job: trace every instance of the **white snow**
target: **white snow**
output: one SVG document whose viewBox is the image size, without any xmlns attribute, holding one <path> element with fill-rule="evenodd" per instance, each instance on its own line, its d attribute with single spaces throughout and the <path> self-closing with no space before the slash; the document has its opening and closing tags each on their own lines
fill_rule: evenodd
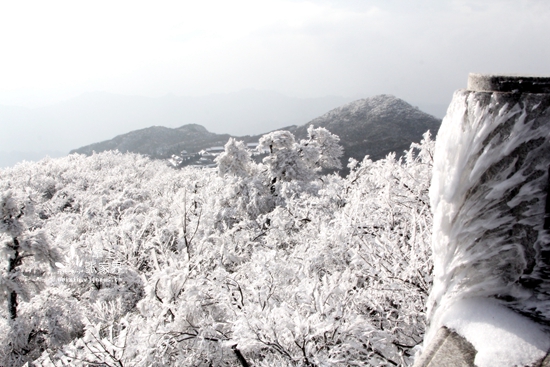
<svg viewBox="0 0 550 367">
<path fill-rule="evenodd" d="M 454 330 L 472 343 L 476 350 L 475 365 L 479 367 L 490 367 L 525 366 L 541 360 L 550 348 L 550 337 L 541 328 L 538 324 L 523 316 L 501 305 L 495 300 L 484 298 L 474 298 L 470 299 L 463 299 L 456 302 L 446 311 L 441 320 L 442 324 Z"/>
</svg>

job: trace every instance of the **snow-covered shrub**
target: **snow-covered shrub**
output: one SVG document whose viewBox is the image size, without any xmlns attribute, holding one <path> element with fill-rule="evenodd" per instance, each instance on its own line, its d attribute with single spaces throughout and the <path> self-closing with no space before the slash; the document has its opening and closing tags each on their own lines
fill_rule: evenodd
<svg viewBox="0 0 550 367">
<path fill-rule="evenodd" d="M 0 192 L 22 198 L 31 193 L 40 229 L 63 258 L 58 275 L 44 279 L 44 290 L 21 304 L 20 324 L 14 326 L 5 312 L 0 327 L 7 337 L 0 337 L 2 363 L 7 366 L 18 366 L 29 360 L 37 366 L 81 365 L 134 366 L 320 366 L 411 365 L 414 348 L 422 339 L 425 325 L 424 304 L 431 285 L 430 239 L 431 219 L 427 198 L 433 143 L 428 136 L 398 161 L 392 155 L 381 161 L 351 162 L 351 173 L 345 179 L 334 174 L 320 176 L 320 169 L 336 166 L 339 150 L 336 137 L 322 129 L 309 128 L 310 138 L 297 143 L 290 133 L 273 133 L 261 141 L 272 152 L 261 165 L 249 161 L 239 142 L 230 141 L 219 161 L 223 170 L 190 168 L 176 170 L 138 155 L 107 152 L 87 157 L 74 155 L 64 158 L 24 164 L 1 171 Z M 11 340 L 29 338 L 33 340 L 17 350 L 30 349 L 15 360 Z M 240 163 L 232 165 L 230 157 L 239 157 Z M 293 171 L 284 171 L 284 160 Z"/>
</svg>

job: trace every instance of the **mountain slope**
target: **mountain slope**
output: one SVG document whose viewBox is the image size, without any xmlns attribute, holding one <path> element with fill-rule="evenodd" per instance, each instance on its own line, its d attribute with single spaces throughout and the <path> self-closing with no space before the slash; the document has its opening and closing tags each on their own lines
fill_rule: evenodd
<svg viewBox="0 0 550 367">
<path fill-rule="evenodd" d="M 355 101 L 334 109 L 302 126 L 295 128 L 293 132 L 298 137 L 303 138 L 307 137 L 307 129 L 310 125 L 326 128 L 333 133 L 339 136 L 345 151 L 345 155 L 342 160 L 344 168 L 350 156 L 360 161 L 367 154 L 374 160 L 385 157 L 389 152 L 396 152 L 399 157 L 402 152 L 410 147 L 411 142 L 420 142 L 423 134 L 429 129 L 434 138 L 442 121 L 419 110 L 408 103 L 392 95 L 379 95 L 372 97 Z"/>
</svg>

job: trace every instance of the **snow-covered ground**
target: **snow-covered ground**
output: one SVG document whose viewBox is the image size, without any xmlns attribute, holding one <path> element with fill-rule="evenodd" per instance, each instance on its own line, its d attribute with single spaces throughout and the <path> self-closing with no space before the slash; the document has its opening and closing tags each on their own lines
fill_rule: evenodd
<svg viewBox="0 0 550 367">
<path fill-rule="evenodd" d="M 467 339 L 476 348 L 475 366 L 482 367 L 525 366 L 530 365 L 534 362 L 542 360 L 550 348 L 550 337 L 540 325 L 500 304 L 493 299 L 479 297 L 459 300 L 451 305 L 449 309 L 441 316 L 440 323 L 454 330 Z"/>
</svg>

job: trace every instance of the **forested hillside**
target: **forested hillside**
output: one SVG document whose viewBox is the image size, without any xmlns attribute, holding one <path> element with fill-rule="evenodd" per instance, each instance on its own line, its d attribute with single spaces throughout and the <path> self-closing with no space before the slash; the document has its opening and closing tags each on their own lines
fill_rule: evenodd
<svg viewBox="0 0 550 367">
<path fill-rule="evenodd" d="M 349 176 L 319 175 L 323 168 L 337 167 L 342 152 L 336 137 L 323 128 L 309 129 L 307 139 L 297 141 L 290 132 L 275 132 L 260 138 L 259 148 L 270 152 L 262 163 L 254 163 L 243 143 L 231 139 L 218 159 L 218 170 L 188 167 L 178 170 L 136 154 L 104 153 L 89 156 L 77 155 L 22 164 L 0 171 L 0 248 L 3 262 L 0 283 L 0 366 L 21 366 L 27 362 L 35 366 L 325 366 L 410 365 L 425 330 L 424 306 L 431 286 L 432 268 L 430 257 L 431 217 L 427 196 L 431 172 L 433 143 L 428 134 L 398 161 L 393 154 L 377 161 L 351 161 Z"/>
</svg>

